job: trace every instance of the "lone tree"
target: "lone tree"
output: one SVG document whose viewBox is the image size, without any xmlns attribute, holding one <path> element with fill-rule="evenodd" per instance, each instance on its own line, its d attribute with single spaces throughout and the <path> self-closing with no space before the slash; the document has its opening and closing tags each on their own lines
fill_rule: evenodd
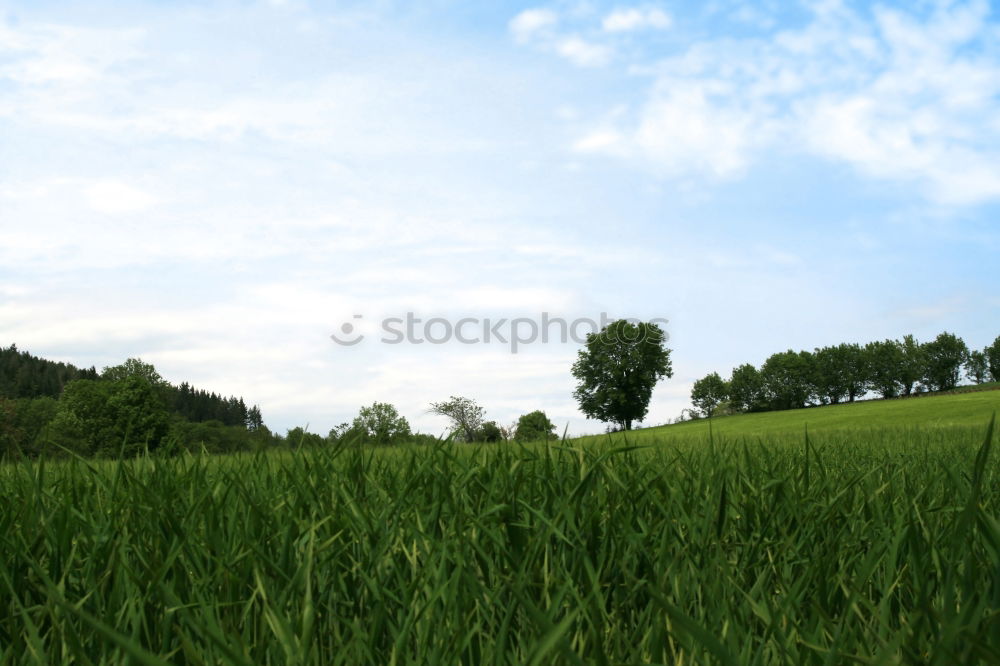
<svg viewBox="0 0 1000 666">
<path fill-rule="evenodd" d="M 625 430 L 631 430 L 634 421 L 640 421 L 645 417 L 653 388 L 660 378 L 673 376 L 669 349 L 665 347 L 666 335 L 655 323 L 632 323 L 623 319 L 611 323 L 599 332 L 588 334 L 585 348 L 579 351 L 577 360 L 572 367 L 572 374 L 579 381 L 573 396 L 578 400 L 582 412 L 588 417 L 617 424 Z"/>
<path fill-rule="evenodd" d="M 692 404 L 707 417 L 711 417 L 715 409 L 719 404 L 728 399 L 729 389 L 727 384 L 718 373 L 714 372 L 701 379 L 695 381 L 691 393 Z"/>
<path fill-rule="evenodd" d="M 483 424 L 483 417 L 486 411 L 474 401 L 466 397 L 451 396 L 449 400 L 437 403 L 432 403 L 429 412 L 448 417 L 452 422 L 456 438 L 466 442 L 474 442 L 479 440 Z"/>
</svg>

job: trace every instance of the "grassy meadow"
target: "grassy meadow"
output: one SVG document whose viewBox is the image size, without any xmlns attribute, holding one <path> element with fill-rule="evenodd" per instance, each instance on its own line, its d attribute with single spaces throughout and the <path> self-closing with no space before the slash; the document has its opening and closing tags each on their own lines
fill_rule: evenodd
<svg viewBox="0 0 1000 666">
<path fill-rule="evenodd" d="M 19 462 L 0 465 L 0 664 L 634 664 L 1000 663 L 1000 492 L 995 433 L 988 425 L 1000 392 L 847 405 L 716 419 L 711 434 L 701 421 L 622 435 L 546 445 L 456 445 L 384 449 L 344 448 L 124 461 Z"/>
<path fill-rule="evenodd" d="M 941 395 L 925 394 L 920 396 L 887 400 L 872 400 L 804 408 L 716 417 L 710 420 L 700 419 L 664 426 L 639 429 L 626 434 L 626 439 L 635 443 L 673 439 L 708 438 L 710 426 L 713 434 L 731 438 L 770 438 L 787 435 L 801 436 L 807 428 L 811 434 L 846 431 L 877 435 L 879 431 L 885 431 L 891 436 L 902 431 L 981 426 L 988 421 L 994 411 L 1000 411 L 1000 390 L 966 391 Z M 581 438 L 584 442 L 603 439 L 597 436 Z"/>
</svg>

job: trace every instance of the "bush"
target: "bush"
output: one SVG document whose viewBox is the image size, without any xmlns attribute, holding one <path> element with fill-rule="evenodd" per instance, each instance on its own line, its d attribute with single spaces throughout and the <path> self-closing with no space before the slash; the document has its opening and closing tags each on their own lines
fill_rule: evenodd
<svg viewBox="0 0 1000 666">
<path fill-rule="evenodd" d="M 554 439 L 558 437 L 555 433 L 556 427 L 548 418 L 543 411 L 537 410 L 530 413 L 523 415 L 519 418 L 514 438 L 518 441 L 534 441 Z"/>
<path fill-rule="evenodd" d="M 477 440 L 482 442 L 493 443 L 503 441 L 506 439 L 501 428 L 499 426 L 495 421 L 489 421 L 484 423 L 483 423 L 479 430 Z"/>
</svg>

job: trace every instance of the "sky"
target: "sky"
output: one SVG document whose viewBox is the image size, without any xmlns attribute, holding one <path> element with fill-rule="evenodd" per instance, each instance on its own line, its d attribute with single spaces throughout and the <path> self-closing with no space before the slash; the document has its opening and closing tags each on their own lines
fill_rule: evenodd
<svg viewBox="0 0 1000 666">
<path fill-rule="evenodd" d="M 474 398 L 502 425 L 538 408 L 572 434 L 602 431 L 576 409 L 570 368 L 581 345 L 553 326 L 549 339 L 510 345 L 513 318 L 522 335 L 543 318 L 577 324 L 578 337 L 603 316 L 665 320 L 674 373 L 653 391 L 646 426 L 669 422 L 687 408 L 693 380 L 786 350 L 914 335 L 922 341 L 948 330 L 980 349 L 1000 334 L 1000 7 L 984 2 L 627 2 L 475 3 L 446 0 L 422 2 L 81 2 L 0 0 L 0 345 L 97 369 L 140 356 L 169 380 L 246 398 L 276 432 L 300 425 L 322 434 L 375 401 L 393 403 L 418 431 L 441 434 L 448 424 L 428 407 L 455 394 Z M 409 315 L 415 334 L 393 345 L 385 321 Z"/>
</svg>

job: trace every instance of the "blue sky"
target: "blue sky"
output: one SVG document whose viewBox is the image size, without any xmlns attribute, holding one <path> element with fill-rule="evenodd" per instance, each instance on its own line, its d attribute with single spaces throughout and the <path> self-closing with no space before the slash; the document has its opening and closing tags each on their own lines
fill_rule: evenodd
<svg viewBox="0 0 1000 666">
<path fill-rule="evenodd" d="M 134 355 L 154 363 L 165 377 L 256 401 L 275 430 L 305 424 L 321 434 L 375 400 L 394 403 L 417 429 L 438 434 L 446 425 L 426 407 L 453 394 L 474 397 L 503 424 L 539 407 L 574 433 L 600 430 L 576 410 L 570 369 L 578 344 L 533 344 L 512 355 L 502 344 L 384 345 L 376 338 L 381 317 L 575 317 L 620 316 L 668 319 L 675 374 L 654 392 L 647 424 L 667 422 L 686 408 L 692 380 L 785 350 L 952 330 L 979 348 L 1000 334 L 1000 24 L 996 8 L 985 2 L 862 4 L 826 2 L 593 3 L 308 3 L 288 2 L 132 3 L 0 2 L 0 342 L 81 365 L 110 365 Z M 364 342 L 340 347 L 328 338 L 344 321 L 360 321 Z"/>
</svg>

